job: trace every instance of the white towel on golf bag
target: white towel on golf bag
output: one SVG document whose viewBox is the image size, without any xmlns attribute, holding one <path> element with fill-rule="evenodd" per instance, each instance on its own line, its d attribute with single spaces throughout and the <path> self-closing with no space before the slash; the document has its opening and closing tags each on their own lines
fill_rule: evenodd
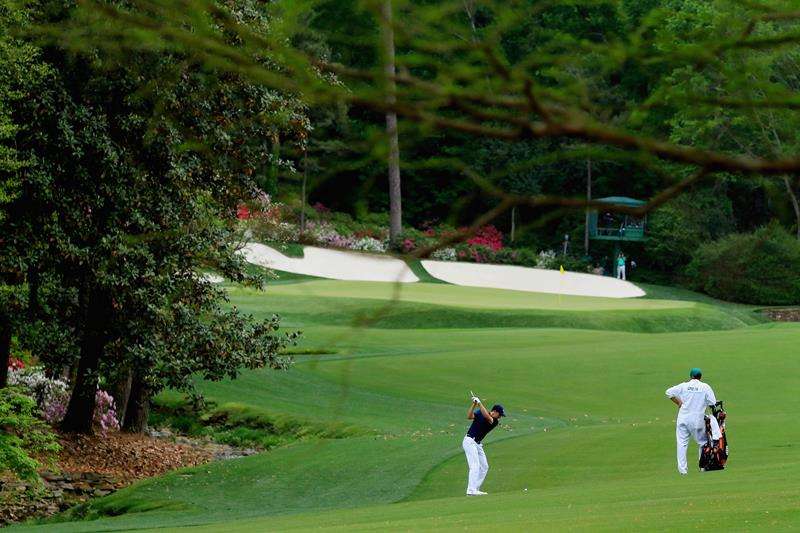
<svg viewBox="0 0 800 533">
<path fill-rule="evenodd" d="M 709 415 L 705 415 L 705 418 L 710 420 L 711 431 L 713 440 L 717 440 L 721 439 L 722 433 L 721 435 L 721 430 L 719 424 L 717 420 L 714 416 Z"/>
</svg>

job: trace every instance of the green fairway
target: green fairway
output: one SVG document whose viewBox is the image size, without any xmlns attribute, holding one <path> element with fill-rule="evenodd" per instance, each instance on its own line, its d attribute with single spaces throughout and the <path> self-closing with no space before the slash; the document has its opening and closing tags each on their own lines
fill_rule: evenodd
<svg viewBox="0 0 800 533">
<path fill-rule="evenodd" d="M 727 530 L 788 529 L 800 525 L 800 459 L 795 452 L 800 433 L 797 422 L 800 325 L 762 324 L 743 305 L 732 309 L 710 300 L 600 299 L 486 290 L 425 283 L 403 286 L 399 301 L 385 308 L 394 288 L 391 284 L 297 280 L 271 286 L 265 294 L 231 287 L 232 303 L 259 316 L 279 311 L 288 326 L 305 332 L 300 347 L 319 354 L 299 355 L 291 371 L 248 371 L 237 380 L 201 384 L 204 394 L 220 405 L 239 405 L 311 423 L 336 423 L 361 428 L 362 433 L 347 438 L 303 441 L 259 455 L 181 471 L 144 482 L 94 502 L 87 514 L 100 519 L 43 525 L 42 531 L 82 531 L 173 528 L 217 531 L 490 529 L 495 530 L 670 530 L 692 528 Z M 684 379 L 691 366 L 699 366 L 728 409 L 732 457 L 727 471 L 680 477 L 675 470 L 674 407 L 664 396 L 664 389 Z M 485 443 L 491 469 L 484 487 L 491 495 L 480 499 L 465 497 L 466 465 L 461 447 L 470 388 L 490 402 L 502 401 L 509 415 Z M 376 327 L 351 327 L 366 322 Z"/>
</svg>

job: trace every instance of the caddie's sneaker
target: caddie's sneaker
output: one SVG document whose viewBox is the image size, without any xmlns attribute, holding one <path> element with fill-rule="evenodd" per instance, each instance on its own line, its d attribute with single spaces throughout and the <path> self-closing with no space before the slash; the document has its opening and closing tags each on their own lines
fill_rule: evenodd
<svg viewBox="0 0 800 533">
<path fill-rule="evenodd" d="M 468 496 L 480 496 L 485 495 L 488 493 L 480 491 L 476 491 L 472 490 L 474 491 L 467 491 L 466 494 Z"/>
</svg>

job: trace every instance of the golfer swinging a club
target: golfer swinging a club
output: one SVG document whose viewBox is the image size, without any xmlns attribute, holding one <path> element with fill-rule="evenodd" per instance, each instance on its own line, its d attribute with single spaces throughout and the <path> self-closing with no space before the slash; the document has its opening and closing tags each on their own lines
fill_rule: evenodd
<svg viewBox="0 0 800 533">
<path fill-rule="evenodd" d="M 466 494 L 470 496 L 476 496 L 488 494 L 480 490 L 488 471 L 488 462 L 484 453 L 482 443 L 483 438 L 492 430 L 499 425 L 499 418 L 505 416 L 503 405 L 495 404 L 490 411 L 485 408 L 478 397 L 471 393 L 472 399 L 472 404 L 468 412 L 467 418 L 472 421 L 462 444 L 466 457 L 469 469 L 468 484 Z"/>
</svg>

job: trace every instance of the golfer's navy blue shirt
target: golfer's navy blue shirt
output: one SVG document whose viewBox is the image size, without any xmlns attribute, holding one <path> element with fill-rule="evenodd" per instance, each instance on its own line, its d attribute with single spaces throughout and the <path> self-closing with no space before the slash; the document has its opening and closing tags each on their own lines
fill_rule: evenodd
<svg viewBox="0 0 800 533">
<path fill-rule="evenodd" d="M 480 409 L 476 409 L 473 414 L 474 417 L 471 425 L 467 432 L 467 436 L 471 437 L 479 444 L 485 436 L 499 424 L 499 420 L 494 420 L 491 423 L 485 419 Z"/>
</svg>

